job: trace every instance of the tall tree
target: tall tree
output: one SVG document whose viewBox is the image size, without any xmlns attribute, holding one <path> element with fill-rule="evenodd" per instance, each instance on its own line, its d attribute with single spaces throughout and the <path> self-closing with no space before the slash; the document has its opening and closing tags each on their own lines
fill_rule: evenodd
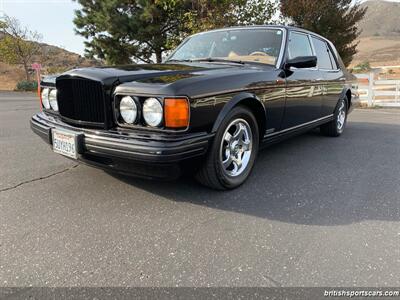
<svg viewBox="0 0 400 300">
<path fill-rule="evenodd" d="M 187 24 L 192 26 L 192 30 L 198 31 L 230 26 L 245 25 L 262 25 L 270 22 L 277 9 L 276 1 L 266 0 L 193 0 L 188 2 L 191 4 L 190 13 L 193 18 L 192 20 L 193 24 Z"/>
<path fill-rule="evenodd" d="M 77 28 L 77 33 L 85 37 L 86 53 L 89 57 L 97 57 L 104 60 L 109 64 L 124 64 L 129 63 L 133 60 L 145 62 L 151 62 L 154 54 L 157 62 L 161 62 L 162 52 L 170 49 L 174 43 L 185 20 L 184 9 L 184 3 L 180 0 L 124 0 L 120 1 L 110 0 L 95 1 L 91 0 L 77 0 L 81 6 L 81 10 L 76 11 L 76 15 L 74 22 Z"/>
<path fill-rule="evenodd" d="M 359 1 L 347 0 L 280 0 L 281 12 L 283 17 L 289 18 L 294 25 L 313 31 L 327 38 L 333 42 L 346 66 L 350 64 L 354 55 L 358 52 L 356 50 L 357 44 L 357 39 L 361 33 L 356 24 L 364 17 L 367 8 L 361 8 Z"/>
<path fill-rule="evenodd" d="M 5 16 L 4 21 L 0 21 L 0 43 L 0 59 L 5 62 L 11 64 L 19 64 L 23 66 L 27 81 L 30 81 L 30 67 L 33 57 L 41 53 L 41 45 L 38 43 L 42 37 L 37 32 L 31 31 L 26 27 L 21 25 L 17 19 Z"/>
<path fill-rule="evenodd" d="M 124 64 L 134 61 L 151 62 L 155 56 L 157 62 L 161 62 L 163 52 L 172 49 L 187 35 L 202 30 L 242 24 L 263 24 L 270 20 L 276 8 L 273 0 L 142 0 L 75 0 L 81 5 L 81 9 L 77 11 L 74 21 L 77 33 L 88 39 L 85 43 L 87 56 L 103 59 L 109 64 Z"/>
</svg>

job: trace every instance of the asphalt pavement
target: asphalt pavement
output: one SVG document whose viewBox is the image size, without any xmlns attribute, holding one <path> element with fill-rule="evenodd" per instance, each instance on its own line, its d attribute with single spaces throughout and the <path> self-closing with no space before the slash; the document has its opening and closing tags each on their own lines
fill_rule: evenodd
<svg viewBox="0 0 400 300">
<path fill-rule="evenodd" d="M 38 101 L 34 94 L 1 92 L 0 97 L 0 286 L 375 286 L 400 286 L 400 110 L 358 109 L 351 114 L 345 133 L 339 138 L 324 137 L 314 131 L 268 148 L 260 153 L 251 178 L 239 189 L 227 192 L 211 191 L 187 177 L 174 182 L 149 181 L 109 174 L 97 169 L 78 164 L 58 155 L 29 129 L 29 119 L 38 109 Z"/>
</svg>

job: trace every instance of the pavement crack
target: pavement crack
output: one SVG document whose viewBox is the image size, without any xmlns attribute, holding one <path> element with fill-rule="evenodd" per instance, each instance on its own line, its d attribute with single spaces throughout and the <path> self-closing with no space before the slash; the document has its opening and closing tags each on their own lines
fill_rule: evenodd
<svg viewBox="0 0 400 300">
<path fill-rule="evenodd" d="M 266 280 L 271 282 L 277 287 L 281 287 L 283 286 L 279 283 L 280 282 L 274 279 L 270 276 L 266 274 L 262 274 L 262 277 Z"/>
<path fill-rule="evenodd" d="M 34 182 L 49 178 L 71 170 L 79 166 L 79 164 L 76 164 L 71 167 L 52 173 L 48 175 L 37 178 L 35 178 L 21 182 L 13 186 L 1 189 L 0 192 L 3 192 L 12 190 L 17 188 L 23 185 Z"/>
</svg>

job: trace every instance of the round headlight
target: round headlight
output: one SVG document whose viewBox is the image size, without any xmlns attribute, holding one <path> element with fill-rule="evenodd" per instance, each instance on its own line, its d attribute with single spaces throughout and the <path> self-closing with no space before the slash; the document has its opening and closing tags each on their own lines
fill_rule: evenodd
<svg viewBox="0 0 400 300">
<path fill-rule="evenodd" d="M 143 105 L 143 115 L 145 122 L 149 125 L 153 127 L 159 126 L 161 124 L 163 117 L 163 109 L 161 103 L 155 98 L 149 98 L 147 99 L 146 99 Z"/>
<path fill-rule="evenodd" d="M 57 90 L 55 89 L 50 89 L 49 96 L 48 95 L 50 105 L 51 107 L 54 111 L 58 111 L 57 93 Z"/>
<path fill-rule="evenodd" d="M 42 91 L 41 95 L 42 99 L 42 103 L 43 105 L 46 109 L 50 109 L 49 96 L 49 90 L 48 88 L 44 88 Z"/>
<path fill-rule="evenodd" d="M 121 99 L 120 104 L 120 108 L 119 106 L 121 116 L 126 123 L 132 124 L 136 121 L 137 115 L 137 106 L 133 98 L 129 96 L 126 96 Z"/>
</svg>

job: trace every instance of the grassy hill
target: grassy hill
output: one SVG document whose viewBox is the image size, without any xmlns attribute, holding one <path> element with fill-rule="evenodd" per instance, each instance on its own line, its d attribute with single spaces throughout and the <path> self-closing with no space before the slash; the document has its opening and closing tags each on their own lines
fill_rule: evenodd
<svg viewBox="0 0 400 300">
<path fill-rule="evenodd" d="M 380 36 L 378 37 L 364 37 L 360 38 L 360 42 L 357 48 L 358 52 L 355 56 L 351 65 L 353 66 L 358 64 L 362 62 L 368 61 L 373 66 L 389 66 L 400 65 L 400 37 L 394 36 Z"/>
<path fill-rule="evenodd" d="M 371 0 L 363 3 L 361 6 L 368 7 L 367 13 L 363 20 L 359 24 L 359 26 L 362 31 L 358 48 L 359 53 L 355 57 L 352 64 L 353 66 L 364 61 L 369 61 L 372 66 L 391 65 L 400 65 L 400 3 L 378 0 Z"/>
<path fill-rule="evenodd" d="M 363 30 L 361 37 L 382 36 L 400 36 L 400 3 L 378 0 L 371 0 L 363 3 L 362 6 L 368 8 L 365 18 L 360 22 L 359 27 Z"/>
<path fill-rule="evenodd" d="M 40 43 L 42 53 L 38 56 L 34 58 L 34 61 L 42 64 L 43 69 L 42 73 L 45 74 L 59 73 L 72 68 L 91 66 L 100 64 L 99 61 L 86 59 L 78 54 L 70 52 L 62 48 L 50 45 L 44 43 Z M 0 61 L 0 90 L 13 90 L 15 87 L 18 81 L 25 79 L 25 74 L 22 66 L 14 65 L 10 65 Z M 32 78 L 34 78 L 33 69 L 32 71 Z"/>
</svg>

